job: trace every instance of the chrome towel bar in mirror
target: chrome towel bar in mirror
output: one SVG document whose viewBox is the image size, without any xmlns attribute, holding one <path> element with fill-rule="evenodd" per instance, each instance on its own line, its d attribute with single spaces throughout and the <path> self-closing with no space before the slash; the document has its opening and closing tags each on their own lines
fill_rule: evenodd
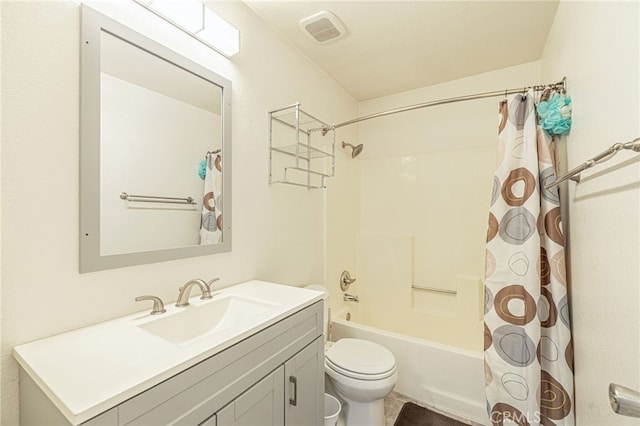
<svg viewBox="0 0 640 426">
<path fill-rule="evenodd" d="M 151 196 L 137 195 L 129 194 L 125 192 L 120 192 L 120 198 L 127 201 L 134 202 L 144 202 L 163 203 L 186 204 L 196 205 L 197 204 L 192 197 L 173 197 Z"/>
</svg>

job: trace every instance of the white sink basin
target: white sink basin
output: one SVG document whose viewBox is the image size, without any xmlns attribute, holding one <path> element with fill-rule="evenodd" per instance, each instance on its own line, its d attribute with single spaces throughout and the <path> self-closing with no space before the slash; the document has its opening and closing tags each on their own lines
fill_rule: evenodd
<svg viewBox="0 0 640 426">
<path fill-rule="evenodd" d="M 24 344 L 14 348 L 14 356 L 23 369 L 40 388 L 49 390 L 48 395 L 70 424 L 78 425 L 145 391 L 206 359 L 219 353 L 257 332 L 322 299 L 322 294 L 315 291 L 256 280 L 217 290 L 211 300 L 200 300 L 197 295 L 190 299 L 191 306 L 177 307 L 173 304 L 166 304 L 167 313 L 152 316 L 147 309 L 119 318 Z"/>
<path fill-rule="evenodd" d="M 179 346 L 186 346 L 208 336 L 228 330 L 234 326 L 238 326 L 278 305 L 235 295 L 220 296 L 197 305 L 192 304 L 186 307 L 177 308 L 172 312 L 158 316 L 152 320 L 138 326 L 147 332 Z"/>
</svg>

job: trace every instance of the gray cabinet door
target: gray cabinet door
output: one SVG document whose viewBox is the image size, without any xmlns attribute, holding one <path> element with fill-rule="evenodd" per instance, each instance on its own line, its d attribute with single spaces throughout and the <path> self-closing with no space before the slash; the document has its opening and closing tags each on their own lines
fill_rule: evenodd
<svg viewBox="0 0 640 426">
<path fill-rule="evenodd" d="M 284 367 L 281 366 L 249 389 L 222 409 L 216 413 L 217 426 L 284 426 L 284 413 L 282 408 L 284 404 Z"/>
<path fill-rule="evenodd" d="M 324 422 L 324 343 L 322 335 L 285 363 L 285 425 L 290 426 L 322 426 Z"/>
</svg>

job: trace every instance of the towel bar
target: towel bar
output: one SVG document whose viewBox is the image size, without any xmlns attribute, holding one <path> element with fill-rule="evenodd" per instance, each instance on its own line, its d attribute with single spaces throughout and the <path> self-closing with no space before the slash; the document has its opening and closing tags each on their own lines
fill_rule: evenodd
<svg viewBox="0 0 640 426">
<path fill-rule="evenodd" d="M 134 202 L 144 202 L 163 203 L 184 204 L 188 204 L 193 205 L 197 204 L 192 197 L 178 198 L 180 197 L 169 197 L 153 196 L 135 195 L 129 194 L 125 192 L 120 193 L 120 198 L 127 201 Z"/>
</svg>

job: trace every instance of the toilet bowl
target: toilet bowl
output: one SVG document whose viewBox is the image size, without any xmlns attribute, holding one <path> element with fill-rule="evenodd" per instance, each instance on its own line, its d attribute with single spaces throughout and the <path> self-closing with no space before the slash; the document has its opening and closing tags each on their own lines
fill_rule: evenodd
<svg viewBox="0 0 640 426">
<path fill-rule="evenodd" d="M 389 350 L 375 343 L 360 339 L 344 338 L 332 344 L 329 341 L 325 348 L 325 372 L 333 385 L 338 396 L 346 402 L 346 426 L 384 426 L 385 422 L 384 405 L 384 399 L 393 389 L 397 381 L 397 372 L 395 358 Z"/>
<path fill-rule="evenodd" d="M 335 342 L 325 341 L 325 373 L 332 385 L 338 397 L 347 405 L 342 407 L 345 413 L 346 426 L 385 426 L 384 399 L 393 389 L 397 381 L 397 371 L 395 357 L 388 349 L 378 344 L 361 339 L 344 338 Z M 324 292 L 325 304 L 325 340 L 328 332 L 328 292 L 325 287 L 313 285 L 307 288 Z"/>
</svg>

